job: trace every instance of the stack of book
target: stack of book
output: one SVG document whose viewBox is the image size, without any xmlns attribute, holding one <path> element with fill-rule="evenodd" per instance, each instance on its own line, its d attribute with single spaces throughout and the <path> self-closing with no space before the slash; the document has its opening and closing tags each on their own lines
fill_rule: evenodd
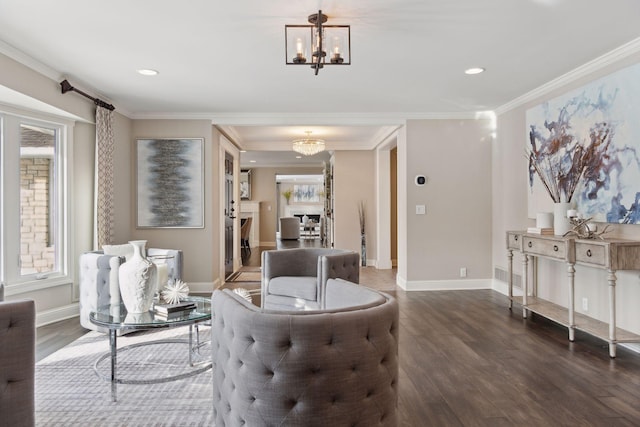
<svg viewBox="0 0 640 427">
<path fill-rule="evenodd" d="M 171 304 L 156 304 L 154 307 L 155 317 L 163 319 L 173 319 L 182 317 L 188 314 L 197 308 L 196 303 L 187 301 L 183 302 Z"/>
<path fill-rule="evenodd" d="M 548 235 L 554 235 L 554 229 L 552 228 L 546 228 L 530 227 L 527 229 L 527 233 L 533 234 Z"/>
</svg>

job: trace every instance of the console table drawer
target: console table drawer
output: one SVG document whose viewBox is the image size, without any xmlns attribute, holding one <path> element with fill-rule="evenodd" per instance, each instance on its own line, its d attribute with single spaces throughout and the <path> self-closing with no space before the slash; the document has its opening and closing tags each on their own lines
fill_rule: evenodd
<svg viewBox="0 0 640 427">
<path fill-rule="evenodd" d="M 594 265 L 594 266 L 607 267 L 607 245 L 602 245 L 577 241 L 575 244 L 576 255 L 576 262 Z"/>
<path fill-rule="evenodd" d="M 522 237 L 522 234 L 518 233 L 507 232 L 507 248 L 510 249 L 515 250 L 519 250 L 521 249 L 520 245 Z"/>
<path fill-rule="evenodd" d="M 545 239 L 528 236 L 523 236 L 523 249 L 525 253 L 563 260 L 567 260 L 567 240 L 555 240 Z"/>
</svg>

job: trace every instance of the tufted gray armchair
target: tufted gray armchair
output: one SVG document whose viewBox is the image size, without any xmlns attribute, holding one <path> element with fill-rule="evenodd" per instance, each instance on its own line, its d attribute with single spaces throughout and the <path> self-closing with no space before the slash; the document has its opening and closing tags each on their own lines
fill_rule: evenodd
<svg viewBox="0 0 640 427">
<path fill-rule="evenodd" d="M 263 251 L 262 256 L 261 296 L 262 307 L 272 309 L 289 309 L 294 308 L 319 309 L 324 308 L 324 297 L 327 280 L 338 278 L 354 283 L 359 283 L 359 254 L 352 251 L 322 248 L 298 248 L 290 249 Z"/>
<path fill-rule="evenodd" d="M 13 426 L 33 426 L 35 422 L 34 387 L 35 369 L 35 304 L 33 300 L 12 301 L 0 302 L 0 425 Z"/>
<path fill-rule="evenodd" d="M 397 426 L 398 334 L 398 306 L 396 300 L 388 295 L 355 284 L 339 283 L 328 290 L 332 300 L 343 304 L 342 308 L 332 310 L 287 312 L 260 309 L 228 290 L 214 292 L 212 299 L 212 359 L 214 421 L 216 426 L 364 426 Z M 362 305 L 344 306 L 345 299 L 355 303 L 360 300 Z"/>
</svg>

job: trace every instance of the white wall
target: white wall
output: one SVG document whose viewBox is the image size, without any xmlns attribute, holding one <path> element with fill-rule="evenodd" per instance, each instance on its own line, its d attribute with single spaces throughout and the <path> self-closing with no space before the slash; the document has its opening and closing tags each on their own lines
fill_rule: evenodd
<svg viewBox="0 0 640 427">
<path fill-rule="evenodd" d="M 376 186 L 375 161 L 375 151 L 335 151 L 334 156 L 334 206 L 335 248 L 351 250 L 361 253 L 360 224 L 358 207 L 361 200 L 365 205 L 365 229 L 367 258 L 368 264 L 374 263 L 377 249 L 376 222 L 376 198 L 374 192 Z"/>
<path fill-rule="evenodd" d="M 218 227 L 220 214 L 218 166 L 219 146 L 219 135 L 208 120 L 134 120 L 132 124 L 132 133 L 127 144 L 128 158 L 119 157 L 126 165 L 131 178 L 119 188 L 118 200 L 125 201 L 125 193 L 128 197 L 128 205 L 122 207 L 125 211 L 118 226 L 121 232 L 123 227 L 128 232 L 126 240 L 142 239 L 148 241 L 148 247 L 182 249 L 184 263 L 183 280 L 189 284 L 191 289 L 200 292 L 212 291 L 220 276 L 219 259 L 219 246 L 220 232 Z M 139 138 L 171 138 L 204 138 L 204 177 L 205 199 L 204 207 L 205 223 L 204 228 L 150 229 L 135 229 L 135 140 Z"/>
<path fill-rule="evenodd" d="M 405 211 L 399 208 L 399 233 L 398 250 L 399 262 L 398 283 L 408 289 L 440 289 L 489 287 L 491 275 L 491 166 L 492 120 L 472 120 L 408 120 L 406 127 L 406 143 L 402 144 L 402 136 L 398 141 L 398 179 L 399 183 L 398 204 L 406 196 Z M 414 184 L 414 179 L 417 174 L 425 175 L 428 179 L 426 185 L 419 187 Z M 426 215 L 416 215 L 416 205 L 426 205 Z M 460 267 L 467 268 L 467 277 L 460 278 Z M 406 267 L 402 261 L 402 255 L 406 256 Z"/>
<path fill-rule="evenodd" d="M 563 94 L 598 78 L 640 61 L 640 53 L 615 62 L 554 89 L 541 96 L 533 97 L 521 105 L 500 114 L 497 119 L 497 138 L 493 150 L 493 213 L 492 256 L 494 266 L 507 270 L 507 255 L 505 247 L 505 234 L 507 230 L 518 230 L 534 224 L 535 220 L 527 218 L 527 161 L 523 155 L 526 142 L 525 114 L 528 109 L 544 101 Z M 604 321 L 608 321 L 608 304 L 606 272 L 581 266 L 576 266 L 576 280 L 575 301 L 580 302 L 585 296 L 589 301 L 588 314 Z M 618 318 L 618 326 L 636 333 L 640 333 L 640 312 L 637 308 L 640 297 L 640 279 L 637 272 L 618 272 L 617 296 Z M 539 295 L 566 307 L 568 299 L 568 290 L 565 265 L 541 259 L 539 266 Z M 609 236 L 633 239 L 640 239 L 640 225 L 614 225 Z M 517 252 L 514 256 L 514 273 L 522 275 L 521 257 Z M 582 312 L 580 303 L 576 303 L 577 312 Z M 504 292 L 504 284 L 496 282 Z"/>
</svg>

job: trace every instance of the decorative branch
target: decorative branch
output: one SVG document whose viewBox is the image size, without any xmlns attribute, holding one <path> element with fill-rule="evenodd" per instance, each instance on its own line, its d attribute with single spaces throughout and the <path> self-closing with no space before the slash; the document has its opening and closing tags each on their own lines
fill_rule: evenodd
<svg viewBox="0 0 640 427">
<path fill-rule="evenodd" d="M 361 235 L 365 235 L 365 205 L 364 201 L 360 200 L 359 203 L 358 208 L 360 225 Z"/>
</svg>

